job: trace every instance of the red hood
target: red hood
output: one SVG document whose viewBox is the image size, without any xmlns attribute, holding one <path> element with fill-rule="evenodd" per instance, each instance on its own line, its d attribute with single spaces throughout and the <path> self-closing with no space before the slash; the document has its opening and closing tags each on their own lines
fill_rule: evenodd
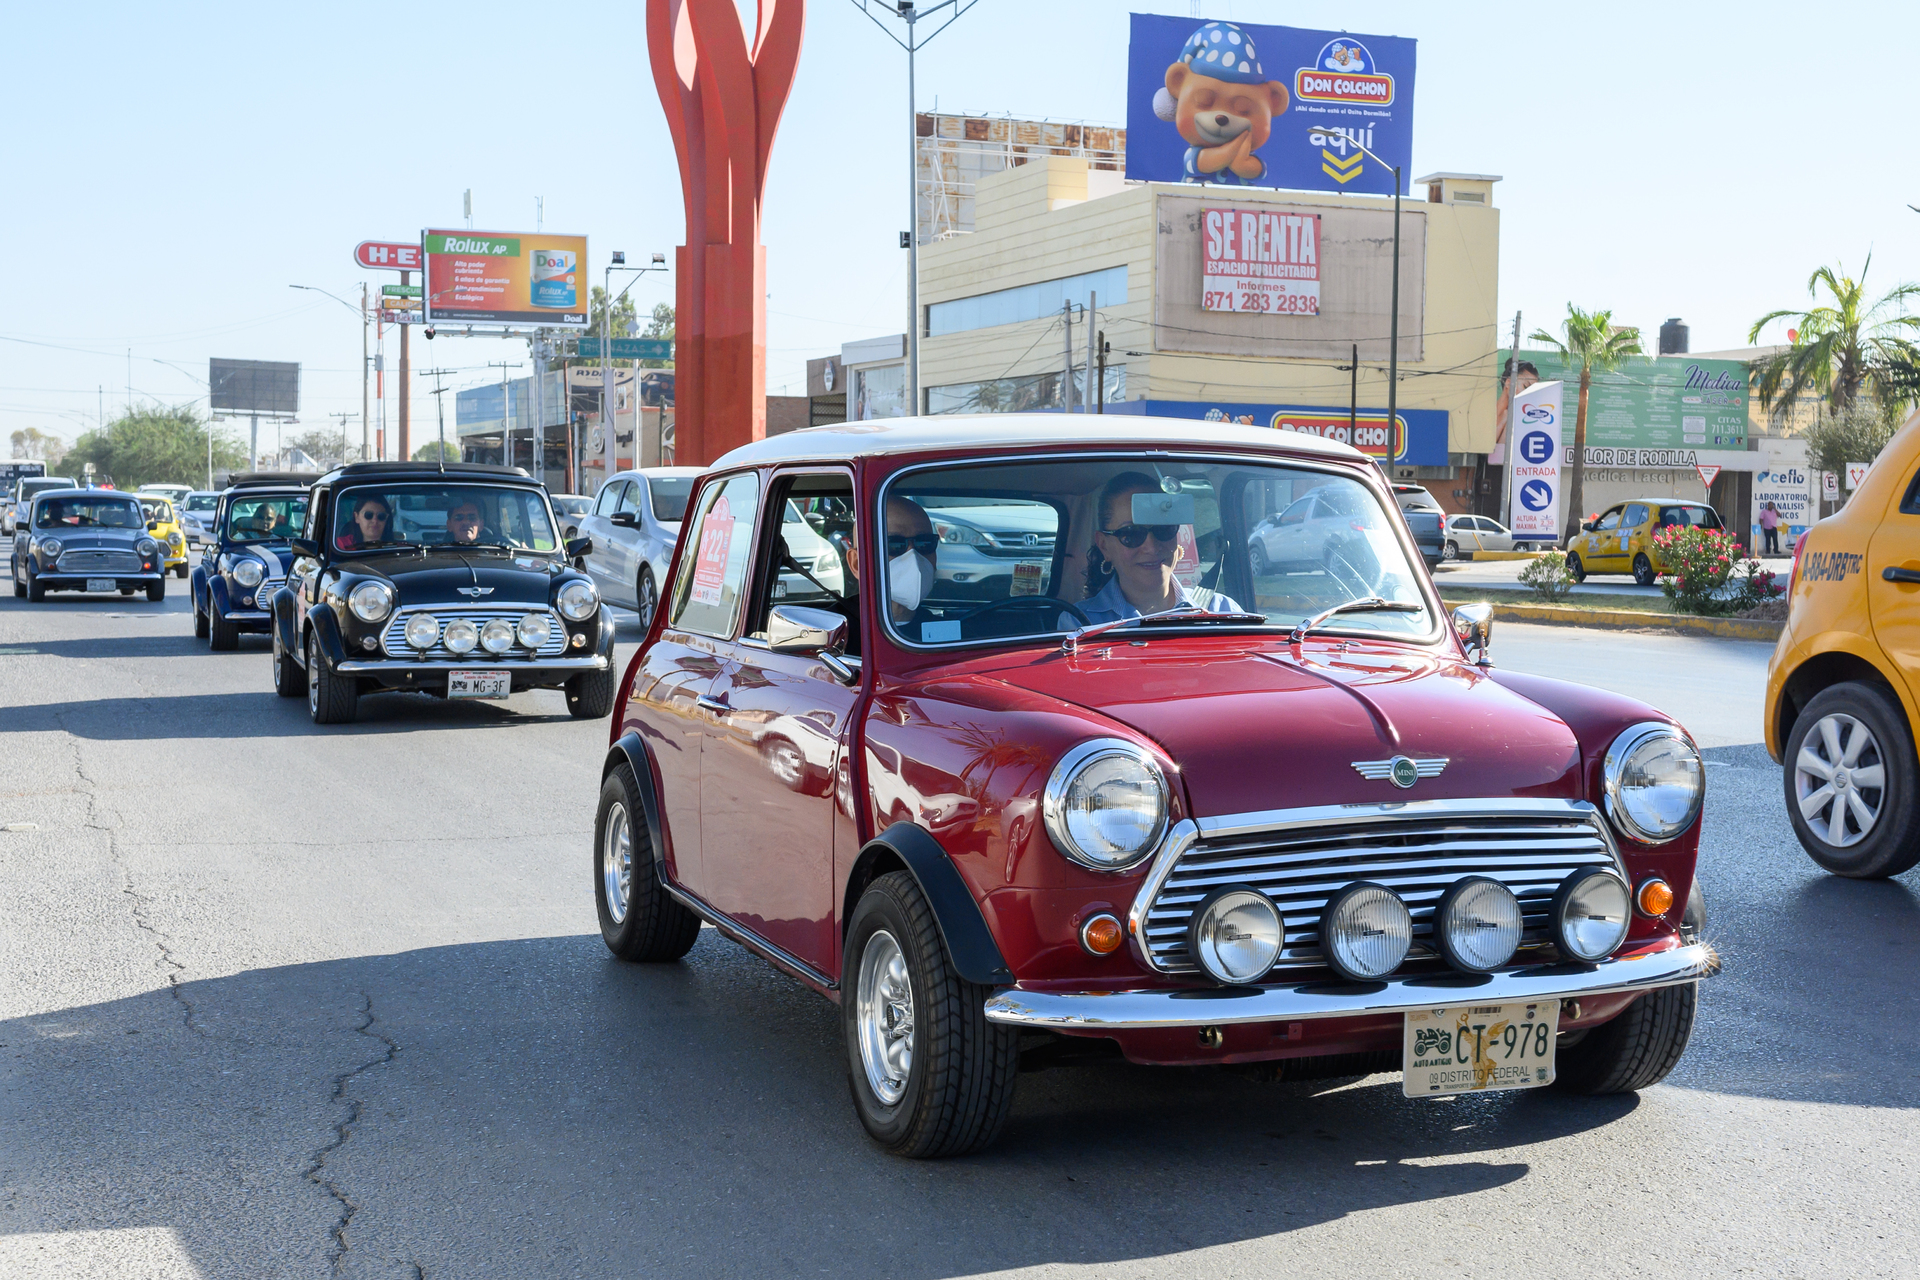
<svg viewBox="0 0 1920 1280">
<path fill-rule="evenodd" d="M 1087 708 L 1131 727 L 1160 744 L 1179 771 L 1196 817 L 1313 805 L 1448 798 L 1531 797 L 1582 798 L 1579 741 L 1563 721 L 1465 662 L 1412 647 L 1366 642 L 1307 644 L 1303 653 L 1266 641 L 1251 644 L 1212 637 L 1198 640 L 1164 639 L 1143 647 L 1126 645 L 994 670 L 992 678 Z M 1398 755 L 1449 758 L 1440 776 L 1420 779 L 1410 790 L 1361 776 L 1352 762 L 1386 760 Z"/>
</svg>

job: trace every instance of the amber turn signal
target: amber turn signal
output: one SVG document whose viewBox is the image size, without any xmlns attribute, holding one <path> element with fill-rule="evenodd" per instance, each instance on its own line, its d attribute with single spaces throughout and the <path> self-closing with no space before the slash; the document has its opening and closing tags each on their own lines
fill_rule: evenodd
<svg viewBox="0 0 1920 1280">
<path fill-rule="evenodd" d="M 1674 894 L 1667 882 L 1654 876 L 1642 882 L 1636 893 L 1636 902 L 1639 909 L 1644 915 L 1651 917 L 1661 917 L 1673 906 Z"/>
<path fill-rule="evenodd" d="M 1096 955 L 1108 955 L 1118 950 L 1124 941 L 1124 931 L 1122 925 L 1114 916 L 1107 914 L 1098 914 L 1085 921 L 1081 927 L 1080 937 L 1085 950 Z"/>
</svg>

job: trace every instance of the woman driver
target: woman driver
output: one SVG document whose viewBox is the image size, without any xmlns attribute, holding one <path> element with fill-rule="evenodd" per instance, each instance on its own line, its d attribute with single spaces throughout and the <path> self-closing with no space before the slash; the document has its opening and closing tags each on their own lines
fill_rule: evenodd
<svg viewBox="0 0 1920 1280">
<path fill-rule="evenodd" d="M 391 509 L 384 499 L 373 495 L 361 497 L 353 509 L 350 523 L 344 527 L 336 539 L 336 546 L 342 550 L 353 550 L 390 542 Z"/>
<path fill-rule="evenodd" d="M 1159 484 L 1143 473 L 1127 472 L 1114 477 L 1102 489 L 1096 507 L 1099 524 L 1088 569 L 1090 586 L 1104 572 L 1112 572 L 1106 583 L 1079 606 L 1091 625 L 1182 608 L 1199 608 L 1218 613 L 1241 613 L 1240 606 L 1226 595 L 1201 588 L 1187 589 L 1175 578 L 1173 570 L 1178 556 L 1179 525 L 1140 525 L 1132 521 L 1132 499 L 1136 494 L 1161 492 Z M 1063 614 L 1057 627 L 1073 631 L 1078 625 L 1069 614 Z"/>
</svg>

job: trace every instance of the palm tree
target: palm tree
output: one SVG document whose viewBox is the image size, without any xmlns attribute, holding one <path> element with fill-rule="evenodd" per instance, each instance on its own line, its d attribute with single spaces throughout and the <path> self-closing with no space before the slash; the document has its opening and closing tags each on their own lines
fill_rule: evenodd
<svg viewBox="0 0 1920 1280">
<path fill-rule="evenodd" d="M 1578 532 L 1584 519 L 1583 510 L 1584 455 L 1589 394 L 1594 372 L 1606 373 L 1617 369 L 1625 357 L 1642 353 L 1637 329 L 1612 326 L 1610 309 L 1585 312 L 1569 302 L 1567 319 L 1563 322 L 1565 341 L 1544 330 L 1536 330 L 1528 340 L 1545 344 L 1555 351 L 1566 368 L 1580 370 L 1572 469 L 1567 487 L 1568 507 L 1563 539 L 1569 540 Z"/>
<path fill-rule="evenodd" d="M 1871 263 L 1870 253 L 1857 279 L 1846 274 L 1843 268 L 1822 266 L 1808 280 L 1808 295 L 1815 298 L 1823 285 L 1833 302 L 1802 311 L 1778 310 L 1761 317 L 1750 329 L 1748 342 L 1756 342 L 1765 326 L 1781 318 L 1793 323 L 1788 349 L 1758 364 L 1759 392 L 1764 407 L 1771 408 L 1776 400 L 1790 404 L 1811 386 L 1826 395 L 1830 416 L 1839 416 L 1853 407 L 1864 388 L 1886 407 L 1912 399 L 1920 351 L 1912 336 L 1920 329 L 1920 316 L 1903 314 L 1908 300 L 1920 292 L 1920 285 L 1901 284 L 1868 306 L 1865 279 Z"/>
</svg>

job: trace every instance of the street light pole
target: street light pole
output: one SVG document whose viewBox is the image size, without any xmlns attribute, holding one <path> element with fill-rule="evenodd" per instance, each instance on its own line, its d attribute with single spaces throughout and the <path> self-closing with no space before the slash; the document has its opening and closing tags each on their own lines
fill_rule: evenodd
<svg viewBox="0 0 1920 1280">
<path fill-rule="evenodd" d="M 366 456 L 366 427 L 369 401 L 368 334 L 367 286 L 363 281 L 363 297 L 358 307 L 347 300 L 318 287 L 294 284 L 288 286 L 303 291 L 319 292 L 357 313 L 361 321 L 363 336 L 363 408 L 360 416 L 363 426 L 363 461 Z M 343 436 L 343 461 L 345 461 L 346 445 Z"/>
</svg>

